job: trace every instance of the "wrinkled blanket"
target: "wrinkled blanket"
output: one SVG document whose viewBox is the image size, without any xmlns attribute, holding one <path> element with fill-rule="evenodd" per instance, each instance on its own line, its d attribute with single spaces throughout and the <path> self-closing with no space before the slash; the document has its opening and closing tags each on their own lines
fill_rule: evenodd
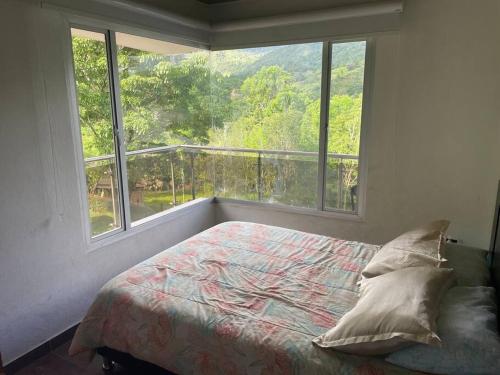
<svg viewBox="0 0 500 375">
<path fill-rule="evenodd" d="M 378 246 L 343 240 L 276 227 L 242 222 L 227 222 L 207 230 L 141 263 L 111 280 L 103 287 L 78 329 L 71 345 L 70 354 L 76 354 L 104 346 L 127 353 L 180 374 L 407 374 L 411 372 L 387 364 L 382 359 L 354 356 L 316 347 L 310 340 L 331 328 L 357 301 L 357 283 L 361 271 L 377 250 Z"/>
</svg>

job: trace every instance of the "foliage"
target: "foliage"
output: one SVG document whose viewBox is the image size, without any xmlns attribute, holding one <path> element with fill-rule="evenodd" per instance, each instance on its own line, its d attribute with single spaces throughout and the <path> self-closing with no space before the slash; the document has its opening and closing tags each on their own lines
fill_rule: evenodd
<svg viewBox="0 0 500 375">
<path fill-rule="evenodd" d="M 75 64 L 75 78 L 77 85 L 81 131 L 84 148 L 84 156 L 88 157 L 112 153 L 113 151 L 112 140 L 113 135 L 112 130 L 112 121 L 110 95 L 110 89 L 107 72 L 108 66 L 104 43 L 83 38 L 77 37 L 73 39 L 73 52 Z"/>
<path fill-rule="evenodd" d="M 120 70 L 120 84 L 127 144 L 129 150 L 146 148 L 155 146 L 184 143 L 206 144 L 208 140 L 208 130 L 213 126 L 221 126 L 225 103 L 218 100 L 217 105 L 219 111 L 215 112 L 211 110 L 213 103 L 211 99 L 212 85 L 212 79 L 216 81 L 221 79 L 220 73 L 211 74 L 208 62 L 208 53 L 194 53 L 177 62 L 174 57 L 169 58 L 128 48 L 121 48 L 119 52 Z M 223 98 L 229 96 L 221 93 L 216 97 Z M 223 87 L 218 91 L 224 91 Z"/>
<path fill-rule="evenodd" d="M 360 133 L 361 127 L 360 118 L 362 106 L 362 94 L 356 96 L 340 95 L 331 97 L 329 109 L 328 152 L 342 154 L 357 155 L 359 149 Z M 319 129 L 320 101 L 316 100 L 308 106 L 304 114 L 300 128 L 300 143 L 303 148 L 309 151 L 314 151 L 318 149 Z"/>
</svg>

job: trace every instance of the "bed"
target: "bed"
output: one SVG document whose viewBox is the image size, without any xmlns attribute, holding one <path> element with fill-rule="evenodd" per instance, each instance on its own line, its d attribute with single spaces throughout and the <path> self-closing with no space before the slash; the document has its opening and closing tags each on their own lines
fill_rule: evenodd
<svg viewBox="0 0 500 375">
<path fill-rule="evenodd" d="M 329 328 L 356 303 L 358 275 L 377 250 L 378 246 L 343 240 L 276 227 L 244 222 L 227 222 L 209 229 L 141 263 L 113 279 L 103 287 L 78 329 L 71 346 L 70 353 L 92 352 L 103 347 L 130 354 L 135 358 L 152 363 L 175 373 L 234 374 L 244 373 L 255 374 L 399 374 L 408 372 L 375 358 L 354 356 L 321 349 L 311 344 L 311 340 Z"/>
<path fill-rule="evenodd" d="M 339 319 L 356 304 L 358 296 L 358 281 L 362 270 L 378 250 L 379 246 L 316 235 L 283 228 L 244 222 L 227 222 L 211 228 L 139 264 L 109 281 L 102 289 L 77 330 L 70 349 L 70 355 L 98 352 L 116 359 L 138 359 L 178 374 L 377 374 L 414 374 L 418 373 L 392 365 L 381 358 L 357 356 L 320 348 L 312 344 L 312 339 L 334 326 Z"/>
</svg>

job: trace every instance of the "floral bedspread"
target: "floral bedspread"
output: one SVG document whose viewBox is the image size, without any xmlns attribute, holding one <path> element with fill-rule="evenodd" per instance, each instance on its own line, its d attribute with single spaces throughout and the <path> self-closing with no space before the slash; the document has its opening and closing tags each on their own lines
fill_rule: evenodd
<svg viewBox="0 0 500 375">
<path fill-rule="evenodd" d="M 282 228 L 243 222 L 227 222 L 207 230 L 139 264 L 108 282 L 101 290 L 75 334 L 70 350 L 72 355 L 104 346 L 129 353 L 135 357 L 158 365 L 178 374 L 407 374 L 411 372 L 385 363 L 382 359 L 354 356 L 316 347 L 311 340 L 335 325 L 339 318 L 353 307 L 357 299 L 357 283 L 361 271 L 377 250 L 378 246 L 331 238 Z"/>
</svg>

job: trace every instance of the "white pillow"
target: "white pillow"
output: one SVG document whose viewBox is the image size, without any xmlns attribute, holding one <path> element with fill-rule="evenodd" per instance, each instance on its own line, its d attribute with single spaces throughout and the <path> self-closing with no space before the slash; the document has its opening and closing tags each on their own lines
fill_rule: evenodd
<svg viewBox="0 0 500 375">
<path fill-rule="evenodd" d="M 319 346 L 361 355 L 372 355 L 388 353 L 415 342 L 438 345 L 440 341 L 435 331 L 436 319 L 439 309 L 439 304 L 444 293 L 454 281 L 453 270 L 430 267 L 410 267 L 365 280 L 361 285 L 360 298 L 355 306 L 338 321 L 337 325 L 312 341 Z"/>
<path fill-rule="evenodd" d="M 407 232 L 399 236 L 386 244 L 379 250 L 362 271 L 362 276 L 365 278 L 373 277 L 404 268 L 426 266 L 439 267 L 441 262 L 445 259 L 441 253 L 441 248 L 444 241 L 444 236 L 450 222 L 446 220 L 437 220 Z"/>
</svg>

